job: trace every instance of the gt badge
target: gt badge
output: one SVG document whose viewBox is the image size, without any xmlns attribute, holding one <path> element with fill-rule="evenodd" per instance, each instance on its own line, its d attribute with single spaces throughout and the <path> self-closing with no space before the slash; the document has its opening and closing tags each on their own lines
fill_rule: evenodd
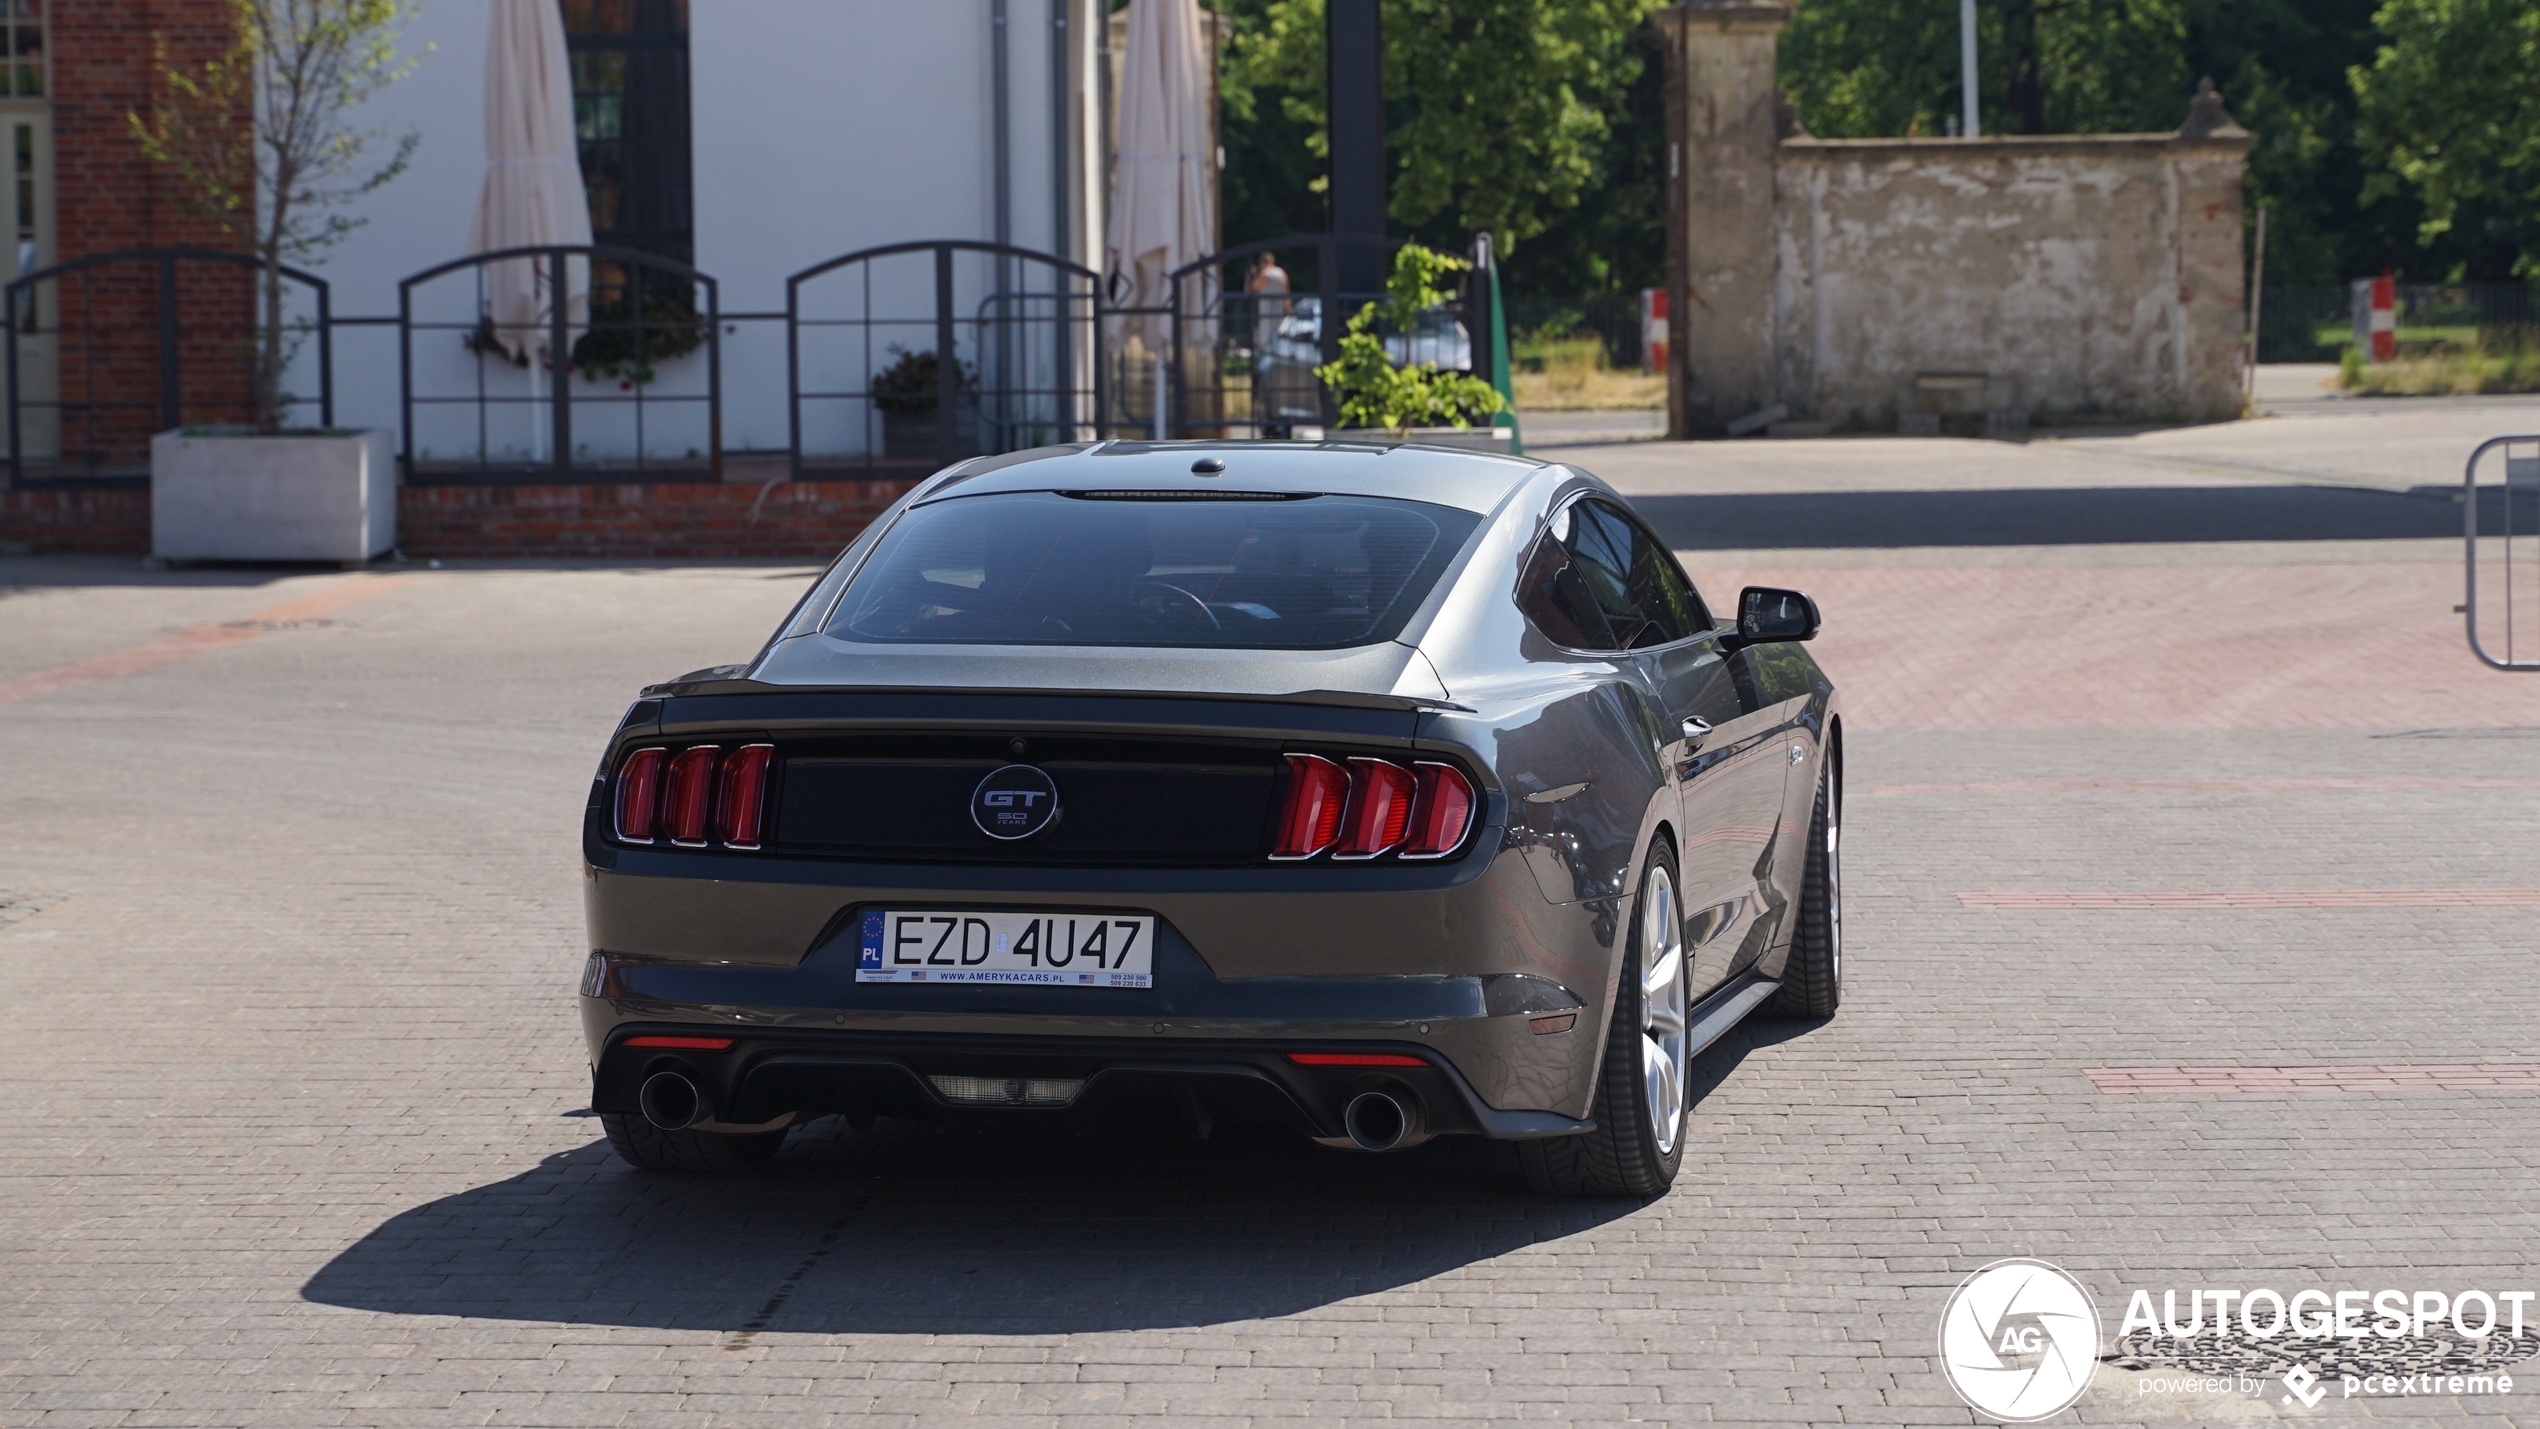
<svg viewBox="0 0 2540 1429">
<path fill-rule="evenodd" d="M 1055 821 L 1059 810 L 1058 791 L 1047 773 L 1030 765 L 1014 764 L 995 770 L 977 787 L 970 804 L 975 825 L 991 838 L 1010 841 L 1031 837 Z"/>
</svg>

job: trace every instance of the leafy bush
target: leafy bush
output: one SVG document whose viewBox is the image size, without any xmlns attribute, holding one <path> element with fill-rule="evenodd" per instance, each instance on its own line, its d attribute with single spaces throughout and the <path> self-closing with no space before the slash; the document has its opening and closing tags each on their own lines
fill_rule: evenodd
<svg viewBox="0 0 2540 1429">
<path fill-rule="evenodd" d="M 1503 409 L 1502 399 L 1487 381 L 1468 374 L 1444 371 L 1429 362 L 1395 367 L 1386 352 L 1382 329 L 1408 334 L 1416 331 L 1419 315 L 1448 301 L 1452 294 L 1438 285 L 1441 278 L 1469 267 L 1468 262 L 1408 243 L 1398 250 L 1384 302 L 1368 302 L 1349 320 L 1335 360 L 1315 370 L 1333 394 L 1343 426 L 1400 430 L 1416 426 L 1469 426 Z"/>
<path fill-rule="evenodd" d="M 2374 395 L 2490 394 L 2540 391 L 2540 342 L 2528 333 L 2499 330 L 2457 347 L 2411 351 L 2403 348 L 2398 360 L 2366 364 L 2359 349 L 2348 346 L 2341 362 L 2340 385 L 2348 390 Z"/>
<path fill-rule="evenodd" d="M 884 412 L 906 416 L 923 416 L 935 413 L 939 399 L 939 370 L 937 354 L 932 350 L 908 351 L 894 344 L 887 351 L 899 354 L 898 360 L 875 376 L 871 385 L 872 402 Z M 960 364 L 956 380 L 961 391 L 975 388 L 975 375 L 968 364 Z"/>
<path fill-rule="evenodd" d="M 589 329 L 572 345 L 571 365 L 592 380 L 610 376 L 634 383 L 649 383 L 657 377 L 654 363 L 692 353 L 706 341 L 705 320 L 696 312 L 694 294 L 685 288 L 659 284 L 643 289 L 640 306 L 626 288 L 592 295 Z"/>
</svg>

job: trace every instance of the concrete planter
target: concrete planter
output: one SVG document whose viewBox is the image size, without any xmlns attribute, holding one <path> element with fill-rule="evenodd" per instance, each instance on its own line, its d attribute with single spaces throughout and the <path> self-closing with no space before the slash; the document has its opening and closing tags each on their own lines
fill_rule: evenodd
<svg viewBox="0 0 2540 1429">
<path fill-rule="evenodd" d="M 314 561 L 362 562 L 396 546 L 396 467 L 391 433 L 375 429 L 321 434 L 268 436 L 178 430 L 160 433 L 152 441 L 152 555 L 161 560 Z"/>
</svg>

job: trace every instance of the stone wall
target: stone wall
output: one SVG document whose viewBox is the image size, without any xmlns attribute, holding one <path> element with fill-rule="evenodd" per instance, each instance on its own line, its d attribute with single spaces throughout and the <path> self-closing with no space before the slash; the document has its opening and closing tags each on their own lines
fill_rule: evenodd
<svg viewBox="0 0 2540 1429">
<path fill-rule="evenodd" d="M 1788 419 L 1856 430 L 1929 430 L 2065 419 L 2215 420 L 2239 411 L 2243 320 L 2242 163 L 2252 142 L 2207 86 L 2174 134 L 1824 141 L 1801 131 L 1772 82 L 1775 42 L 1788 6 L 1741 0 L 1677 6 L 1658 15 L 1669 38 L 1673 229 L 1670 430 L 1678 436 L 1716 435 L 1740 418 L 1785 408 Z"/>
</svg>

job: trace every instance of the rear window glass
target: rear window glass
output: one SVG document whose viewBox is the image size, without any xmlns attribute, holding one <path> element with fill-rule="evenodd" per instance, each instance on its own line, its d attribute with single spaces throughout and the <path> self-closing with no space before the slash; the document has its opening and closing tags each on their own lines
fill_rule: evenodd
<svg viewBox="0 0 2540 1429">
<path fill-rule="evenodd" d="M 1141 492 L 1111 496 L 1026 491 L 955 498 L 913 507 L 894 525 L 845 591 L 827 634 L 871 642 L 1294 649 L 1338 648 L 1387 640 L 1398 634 L 1481 519 L 1470 511 L 1402 500 L 1328 494 L 1294 499 L 1161 499 Z"/>
</svg>

